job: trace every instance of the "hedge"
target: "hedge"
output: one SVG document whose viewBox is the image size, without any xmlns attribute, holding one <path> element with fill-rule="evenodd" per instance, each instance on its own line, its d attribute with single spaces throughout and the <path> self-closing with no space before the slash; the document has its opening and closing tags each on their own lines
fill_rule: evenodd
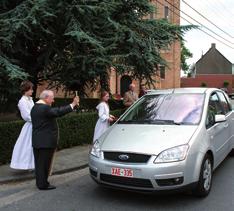
<svg viewBox="0 0 234 211">
<path fill-rule="evenodd" d="M 91 110 L 95 111 L 97 106 L 99 102 L 99 99 L 95 98 L 80 98 L 80 105 L 78 109 L 78 112 L 84 110 Z M 110 99 L 108 102 L 111 110 L 123 109 L 124 107 L 123 102 L 122 100 L 118 100 Z M 60 106 L 65 105 L 71 103 L 72 98 L 56 98 L 53 106 Z"/>
<path fill-rule="evenodd" d="M 80 112 L 81 112 L 84 110 L 95 111 L 96 109 L 97 104 L 99 103 L 99 99 L 95 98 L 80 98 L 80 105 L 77 111 Z M 18 112 L 17 103 L 18 102 L 12 102 L 14 103 L 5 104 L 1 104 L 0 109 L 0 113 L 14 113 Z M 123 102 L 122 100 L 118 100 L 110 99 L 109 101 L 109 105 L 111 110 L 123 109 L 124 107 Z M 71 103 L 72 99 L 73 98 L 55 98 L 55 104 L 54 102 L 53 106 L 62 106 Z M 38 99 L 34 100 L 37 101 Z"/>
<path fill-rule="evenodd" d="M 58 149 L 68 148 L 74 146 L 85 144 L 91 144 L 93 136 L 94 129 L 97 119 L 97 112 L 87 113 L 75 113 L 75 112 L 63 117 L 57 119 L 59 127 L 59 133 L 60 137 L 59 140 Z M 10 122 L 0 122 L 0 165 L 10 162 L 13 149 L 15 143 L 19 134 L 24 123 L 23 121 L 12 121 Z M 110 113 L 116 116 L 119 116 L 122 114 L 123 110 L 116 110 Z"/>
</svg>

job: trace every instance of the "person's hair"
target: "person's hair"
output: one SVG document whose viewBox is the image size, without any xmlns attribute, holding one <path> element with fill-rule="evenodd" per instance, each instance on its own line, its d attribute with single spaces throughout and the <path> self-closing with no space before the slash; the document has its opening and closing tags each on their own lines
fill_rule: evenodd
<svg viewBox="0 0 234 211">
<path fill-rule="evenodd" d="M 23 81 L 20 85 L 20 91 L 22 95 L 26 93 L 24 92 L 30 91 L 28 90 L 33 89 L 33 83 L 29 81 Z"/>
<path fill-rule="evenodd" d="M 45 90 L 43 91 L 42 91 L 39 97 L 41 99 L 45 99 L 50 96 L 53 95 L 53 91 L 49 90 Z"/>
<path fill-rule="evenodd" d="M 101 94 L 100 99 L 102 102 L 102 98 L 108 94 L 110 94 L 106 91 L 102 91 Z"/>
</svg>

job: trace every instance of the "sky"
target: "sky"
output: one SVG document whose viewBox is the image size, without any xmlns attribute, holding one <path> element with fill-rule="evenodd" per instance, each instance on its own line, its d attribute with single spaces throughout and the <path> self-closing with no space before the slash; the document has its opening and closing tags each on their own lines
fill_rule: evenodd
<svg viewBox="0 0 234 211">
<path fill-rule="evenodd" d="M 191 52 L 194 56 L 186 61 L 189 64 L 195 63 L 200 59 L 202 54 L 204 54 L 208 51 L 211 46 L 211 43 L 216 43 L 216 47 L 230 62 L 234 63 L 234 0 L 181 0 L 180 11 L 181 9 L 181 25 L 189 25 L 188 21 L 195 25 L 204 25 L 199 28 L 208 33 L 219 40 L 220 42 L 201 31 L 197 29 L 192 30 L 186 33 L 184 39 L 186 40 L 185 45 Z M 192 9 L 187 5 L 189 5 L 196 10 L 206 18 L 211 21 L 210 22 L 205 19 Z M 187 16 L 187 15 L 191 16 L 194 20 Z M 222 43 L 221 42 L 227 43 L 226 45 Z M 186 20 L 182 19 L 185 18 Z M 213 26 L 216 25 L 217 27 Z M 216 34 L 212 33 L 215 32 Z"/>
</svg>

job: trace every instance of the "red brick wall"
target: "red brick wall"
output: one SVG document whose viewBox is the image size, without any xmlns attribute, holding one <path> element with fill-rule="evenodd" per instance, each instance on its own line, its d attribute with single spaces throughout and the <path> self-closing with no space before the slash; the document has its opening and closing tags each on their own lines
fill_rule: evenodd
<svg viewBox="0 0 234 211">
<path fill-rule="evenodd" d="M 228 81 L 229 82 L 228 91 L 230 93 L 232 93 L 232 75 L 226 74 L 222 74 L 216 75 L 218 74 L 211 75 L 213 74 L 208 74 L 206 75 L 196 75 L 196 77 L 194 78 L 181 78 L 181 87 L 201 87 L 202 82 L 203 83 L 206 83 L 207 87 L 209 87 L 222 88 L 223 86 L 224 81 Z"/>
<path fill-rule="evenodd" d="M 179 41 L 176 41 L 170 46 L 168 50 L 163 50 L 161 53 L 162 57 L 167 61 L 169 68 L 166 68 L 165 77 L 165 79 L 161 79 L 160 82 L 160 87 L 163 88 L 175 88 L 180 87 L 180 56 L 181 50 Z M 178 8 L 180 8 L 180 1 L 178 0 L 169 0 L 167 1 L 171 3 L 170 4 L 163 0 L 159 0 L 161 4 L 159 3 L 155 0 L 154 0 L 150 2 L 154 3 L 157 8 L 157 13 L 156 18 L 162 18 L 164 17 L 164 6 L 170 7 L 169 8 L 169 22 L 179 25 L 180 23 L 180 17 L 171 11 L 175 8 L 171 5 L 174 5 Z M 162 4 L 165 5 L 163 6 L 161 5 Z"/>
</svg>

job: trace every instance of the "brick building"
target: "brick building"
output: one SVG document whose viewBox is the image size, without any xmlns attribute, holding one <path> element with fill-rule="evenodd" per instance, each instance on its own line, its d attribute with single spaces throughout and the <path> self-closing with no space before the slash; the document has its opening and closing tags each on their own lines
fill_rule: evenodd
<svg viewBox="0 0 234 211">
<path fill-rule="evenodd" d="M 160 73 L 157 75 L 155 75 L 155 82 L 154 86 L 159 89 L 164 88 L 171 88 L 180 87 L 180 55 L 181 51 L 180 46 L 180 41 L 175 41 L 167 50 L 163 50 L 161 53 L 162 57 L 167 61 L 169 67 L 160 66 Z M 164 0 L 151 0 L 151 3 L 157 8 L 154 13 L 151 14 L 149 18 L 155 18 L 157 19 L 162 18 L 166 18 L 170 22 L 179 26 L 180 22 L 180 17 L 171 11 L 175 10 L 173 6 L 180 8 L 180 0 L 169 0 L 168 3 Z M 128 75 L 117 75 L 115 71 L 111 69 L 110 80 L 110 87 L 111 93 L 115 93 L 123 95 L 124 92 L 128 90 L 128 85 L 132 82 L 136 85 L 137 93 L 139 90 L 140 82 L 135 80 L 133 81 L 131 79 Z M 93 97 L 97 96 L 97 93 L 93 93 Z M 151 88 L 153 87 L 148 87 Z"/>
<path fill-rule="evenodd" d="M 232 63 L 227 59 L 216 49 L 216 46 L 213 42 L 210 49 L 196 62 L 194 71 L 193 76 L 194 77 L 188 78 L 182 78 L 181 81 L 181 87 L 199 87 L 203 85 L 203 86 L 220 88 L 224 88 L 226 83 L 226 86 L 228 93 L 232 93 L 233 81 L 232 67 Z"/>
<path fill-rule="evenodd" d="M 162 57 L 167 61 L 169 67 L 168 68 L 162 67 L 161 73 L 161 77 L 159 82 L 159 86 L 155 86 L 161 88 L 173 88 L 180 87 L 180 69 L 181 71 L 180 64 L 181 48 L 180 43 L 178 40 L 171 45 L 168 49 L 161 52 Z M 157 9 L 157 13 L 153 15 L 153 18 L 167 18 L 169 22 L 174 23 L 172 24 L 180 25 L 180 18 L 177 14 L 179 13 L 175 12 L 177 13 L 171 12 L 177 10 L 174 8 L 180 8 L 180 0 L 167 0 L 169 1 L 161 0 L 154 0 L 152 1 L 151 1 L 155 6 Z"/>
<path fill-rule="evenodd" d="M 169 88 L 180 87 L 180 51 L 181 53 L 180 45 L 180 41 L 175 41 L 167 50 L 163 50 L 161 53 L 162 57 L 167 61 L 169 67 L 160 66 L 160 72 L 154 78 L 156 82 L 154 83 L 155 88 Z M 151 3 L 157 8 L 154 13 L 150 14 L 149 18 L 166 18 L 171 23 L 179 25 L 180 23 L 180 17 L 176 14 L 172 12 L 176 9 L 173 6 L 180 8 L 180 0 L 168 0 L 168 2 L 164 0 L 151 0 Z M 111 69 L 110 74 L 110 78 L 109 82 L 110 88 L 110 92 L 113 94 L 118 94 L 122 95 L 127 90 L 130 83 L 132 82 L 136 85 L 136 91 L 139 92 L 140 82 L 135 80 L 133 82 L 132 80 L 129 75 L 126 74 L 122 75 L 118 75 L 114 69 Z M 98 87 L 96 92 L 90 92 L 87 90 L 89 97 L 94 97 L 94 98 L 98 97 L 100 93 L 98 92 L 99 88 Z M 64 97 L 64 92 L 59 89 L 56 93 L 56 97 Z M 47 86 L 46 84 L 38 88 L 38 93 Z M 151 86 L 147 88 L 152 88 Z"/>
</svg>

